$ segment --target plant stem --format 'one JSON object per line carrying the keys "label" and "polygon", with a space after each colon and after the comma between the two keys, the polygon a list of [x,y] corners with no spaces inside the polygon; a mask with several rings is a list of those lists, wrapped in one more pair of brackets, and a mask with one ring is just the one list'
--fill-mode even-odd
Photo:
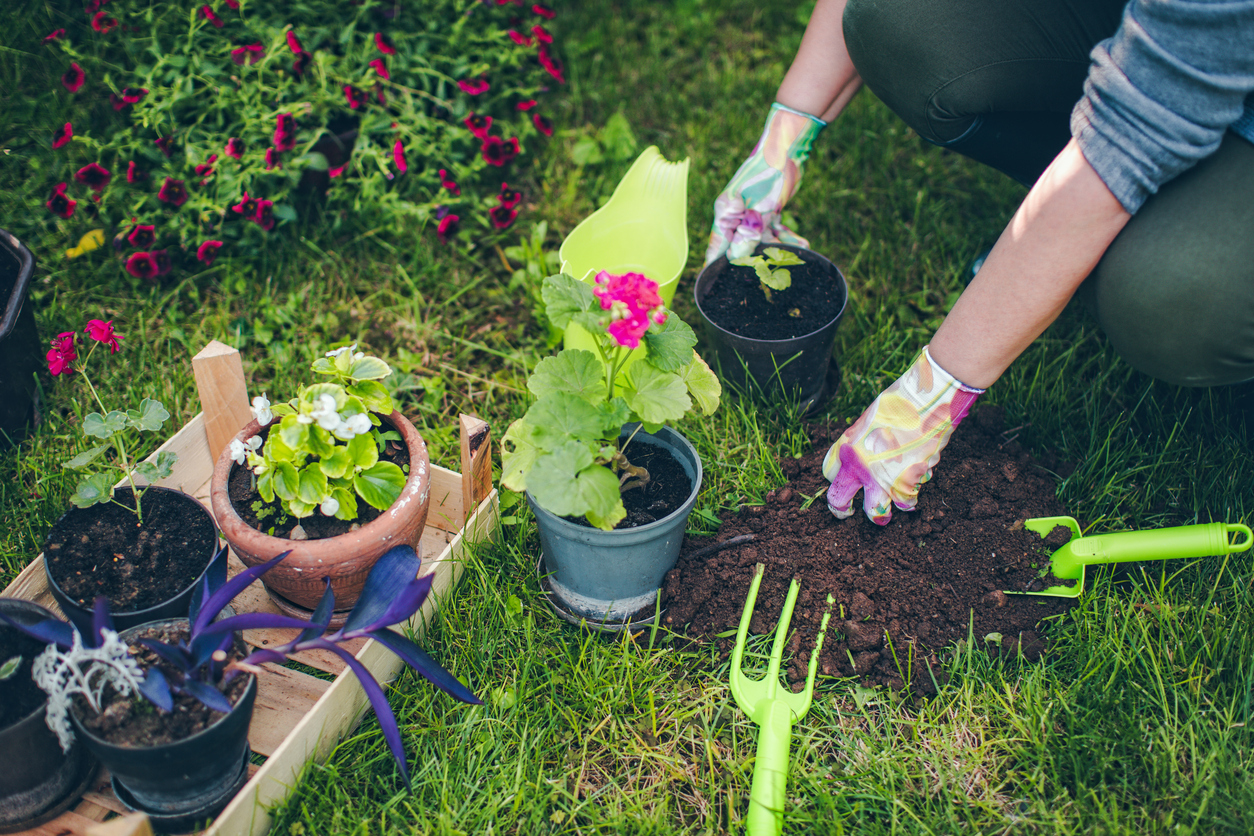
{"label": "plant stem", "polygon": [[[135,483],[132,470],[124,442],[120,431],[113,434],[110,439],[116,450],[121,461],[121,468],[132,490],[132,494],[135,500],[135,511],[139,524],[143,526],[142,509],[142,497],[143,493]],[[103,415],[107,415],[109,411],[104,405],[99,396],[97,391],[86,372],[86,362],[95,349],[94,344],[79,370],[93,397]],[[117,502],[122,507],[127,507]]]}

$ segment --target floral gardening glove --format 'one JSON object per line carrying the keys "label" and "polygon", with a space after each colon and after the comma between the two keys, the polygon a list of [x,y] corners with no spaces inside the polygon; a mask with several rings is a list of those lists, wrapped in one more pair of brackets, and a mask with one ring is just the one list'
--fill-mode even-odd
{"label": "floral gardening glove", "polygon": [[713,223],[705,263],[709,264],[726,252],[731,259],[749,256],[759,242],[770,243],[778,242],[808,248],[808,242],[782,224],[780,217],[783,207],[794,193],[814,140],[827,123],[816,117],[776,103],[771,107],[763,133],[749,158],[741,166],[715,201]]}
{"label": "floral gardening glove", "polygon": [[931,478],[932,470],[955,429],[984,390],[972,388],[955,379],[931,359],[926,345],[907,372],[880,394],[853,425],[847,429],[827,453],[823,465],[823,475],[833,482],[827,494],[828,507],[837,518],[847,518],[853,513],[852,502],[858,490],[864,490],[863,509],[870,520],[882,526],[892,518],[890,501],[902,510],[914,510],[919,487]]}

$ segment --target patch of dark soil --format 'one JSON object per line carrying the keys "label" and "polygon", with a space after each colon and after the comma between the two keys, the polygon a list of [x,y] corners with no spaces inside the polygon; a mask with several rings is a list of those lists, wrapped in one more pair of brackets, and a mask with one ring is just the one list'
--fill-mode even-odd
{"label": "patch of dark soil", "polygon": [[[772,291],[771,301],[767,301],[759,280],[753,268],[728,264],[717,277],[701,301],[701,308],[710,319],[726,330],[744,337],[766,340],[782,340],[806,335],[826,326],[840,311],[845,301],[841,285],[825,262],[807,260],[805,264],[787,267],[792,277],[792,285],[784,291]],[[809,252],[798,248],[780,247],[804,256]],[[767,248],[781,245],[759,245],[754,254],[759,255]]]}
{"label": "patch of dark soil", "polygon": [[[641,444],[629,445],[624,451],[633,466],[645,468],[649,475],[649,482],[642,487],[633,488],[621,493],[627,516],[615,526],[615,530],[639,527],[665,518],[680,508],[691,494],[693,485],[681,464],[670,452],[658,446]],[[569,521],[585,527],[592,527],[583,517],[565,517]]]}
{"label": "patch of dark soil", "polygon": [[45,650],[45,644],[4,625],[0,625],[0,665],[15,656],[21,656],[21,662],[16,672],[9,678],[0,682],[0,730],[9,727],[32,712],[45,701],[46,695],[31,679],[31,670],[33,659]]}
{"label": "patch of dark soil", "polygon": [[[668,574],[664,587],[667,624],[701,640],[714,640],[728,654],[735,639],[716,635],[737,627],[757,562],[766,565],[751,625],[752,633],[772,632],[793,577],[802,584],[792,622],[790,681],[802,682],[829,593],[835,600],[819,668],[826,675],[859,675],[867,682],[929,694],[940,675],[937,653],[972,630],[976,643],[1010,658],[1036,658],[1043,649],[1042,620],[1066,611],[1070,599],[1007,595],[1002,590],[1024,590],[1036,581],[1059,537],[1056,528],[1048,542],[1023,528],[1024,519],[1065,513],[1055,497],[1055,480],[1015,441],[1004,438],[1001,410],[985,406],[958,428],[913,512],[896,511],[886,527],[872,524],[861,511],[861,493],[855,500],[855,515],[838,521],[826,507],[827,480],[820,473],[823,456],[845,427],[813,429],[814,450],[803,458],[780,462],[790,484],[771,493],[765,506],[747,507],[725,520],[714,538],[688,538],[676,568]],[[755,534],[754,542],[692,559],[688,556],[706,546],[745,534]],[[994,632],[1003,636],[1000,646],[983,640]]]}
{"label": "patch of dark soil", "polygon": [[[328,538],[347,533],[356,525],[364,525],[380,516],[382,512],[358,497],[358,518],[348,521],[326,516],[317,511],[302,520],[289,515],[280,502],[266,503],[257,491],[251,473],[246,467],[234,465],[228,480],[228,495],[232,505],[243,521],[251,527],[275,537],[288,538],[292,530],[299,524],[311,540]],[[410,460],[407,448],[401,443],[389,439],[379,460],[393,462],[408,474]]]}
{"label": "patch of dark soil", "polygon": [[44,555],[53,578],[68,596],[89,610],[97,596],[106,596],[113,613],[129,613],[146,609],[176,596],[192,584],[209,562],[217,546],[217,533],[211,515],[196,499],[178,492],[151,489],[143,493],[143,526],[134,513],[134,495],[128,487],[115,490],[115,503],[98,504],[85,509],[75,508],[55,523],[45,543]]}
{"label": "patch of dark soil", "polygon": [[[86,728],[114,745],[130,747],[148,747],[179,741],[202,731],[226,715],[208,708],[198,700],[186,694],[173,693],[174,706],[171,712],[159,711],[142,696],[120,697],[110,686],[106,691],[101,714],[96,715],[81,696],[75,696],[75,712]],[[177,681],[173,667],[137,641],[144,638],[174,644],[187,638],[186,627],[176,628],[166,625],[154,625],[141,629],[130,639],[136,660],[144,671],[156,666],[169,681]],[[240,674],[230,681],[223,693],[234,706],[247,688],[249,675]],[[243,655],[237,647],[227,654],[231,661],[241,659]]]}

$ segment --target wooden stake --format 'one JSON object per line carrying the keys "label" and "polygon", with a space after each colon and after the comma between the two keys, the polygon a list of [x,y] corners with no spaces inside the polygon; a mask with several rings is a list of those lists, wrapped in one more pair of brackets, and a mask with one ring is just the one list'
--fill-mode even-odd
{"label": "wooden stake", "polygon": [[192,359],[192,363],[205,423],[205,429],[212,461],[216,460],[231,440],[252,418],[242,363],[239,351],[214,339]]}
{"label": "wooden stake", "polygon": [[491,445],[490,425],[477,417],[465,414],[460,414],[460,436],[464,519],[468,519],[492,490]]}
{"label": "wooden stake", "polygon": [[142,812],[134,812],[88,828],[85,836],[155,836],[147,815]]}

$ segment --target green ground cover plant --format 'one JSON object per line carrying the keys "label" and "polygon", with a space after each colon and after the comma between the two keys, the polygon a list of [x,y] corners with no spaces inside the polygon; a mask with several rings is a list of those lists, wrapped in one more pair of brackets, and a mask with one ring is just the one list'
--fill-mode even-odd
{"label": "green ground cover plant", "polygon": [[[1067,834],[1249,833],[1254,802],[1254,570],[1239,558],[1103,572],[1069,618],[1049,627],[1053,648],[1032,665],[990,657],[974,635],[946,655],[950,680],[934,699],[915,703],[847,681],[821,677],[814,707],[795,733],[786,833],[1050,833]],[[533,573],[538,539],[527,506],[506,494],[502,537],[476,550],[459,586],[421,643],[486,702],[470,709],[440,698],[406,675],[389,692],[412,768],[413,794],[406,791],[379,726],[370,720],[308,774],[276,816],[275,834],[735,833],[745,810],[756,732],[733,704],[717,648],[687,646],[665,630],[613,641],[567,629],[547,609]],[[124,400],[160,399],[180,426],[198,410],[188,358],[213,337],[241,348],[252,393],[294,391],[321,346],[357,343],[393,366],[389,393],[429,441],[433,462],[457,468],[456,413],[469,410],[492,421],[496,437],[527,409],[526,376],[551,349],[511,275],[525,260],[491,251],[451,252],[366,224],[363,230],[306,229],[247,261],[221,260],[212,274],[138,287],[101,273],[102,256],[41,258],[35,298],[45,336],[79,327],[85,311],[113,323],[136,352],[125,369],[110,364],[102,384]],[[558,128],[519,186],[548,232],[532,251],[547,253],[610,193],[631,159],[574,157],[619,114],[640,147],[656,143],[668,159],[692,158],[688,213],[692,252],[674,307],[686,319],[714,196],[750,149],[810,11],[806,2],[598,0],[558,6],[549,27],[563,45],[568,85],[549,111]],[[819,141],[791,210],[793,225],[848,275],[852,298],[836,344],[844,379],[820,420],[852,417],[904,370],[958,293],[967,261],[994,240],[1024,192],[1007,178],[923,143],[865,90]],[[1058,479],[1061,499],[1078,518],[1099,530],[1221,520],[1251,522],[1250,439],[1228,391],[1180,389],[1146,379],[1117,358],[1082,309],[1069,310],[983,398],[1004,408],[1019,440],[1076,466]],[[775,460],[808,449],[803,425],[788,407],[730,399],[713,415],[678,425],[701,453],[706,479],[690,527],[712,531],[718,514],[754,502],[784,481]],[[93,405],[46,382],[45,421],[30,438],[0,454],[0,576],[7,582],[38,553],[43,536],[68,503],[74,479],[59,463],[83,449],[76,427]],[[6,49],[0,52],[0,103],[23,125],[22,85],[62,73]],[[0,226],[41,210],[0,192]],[[767,647],[751,646],[749,661],[764,670]],[[506,244],[532,233],[519,223]],[[1,148],[19,131],[7,126]]]}

